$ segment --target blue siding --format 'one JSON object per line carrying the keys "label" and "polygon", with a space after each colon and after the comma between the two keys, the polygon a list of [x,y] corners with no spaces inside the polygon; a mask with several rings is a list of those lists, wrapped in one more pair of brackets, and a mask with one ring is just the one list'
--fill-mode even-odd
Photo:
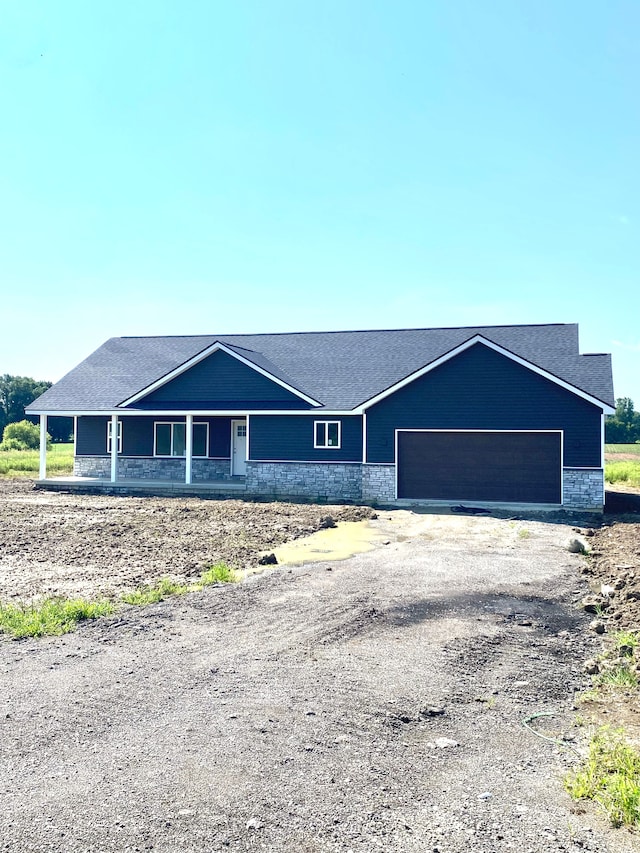
{"label": "blue siding", "polygon": [[[184,422],[186,418],[166,416],[158,417],[129,416],[121,418],[123,443],[122,456],[153,456],[154,448],[154,422],[159,421],[169,421]],[[78,418],[76,442],[76,456],[106,455],[107,417],[82,416]],[[230,458],[231,419],[227,416],[218,418],[195,418],[194,422],[209,422],[209,457]]]}
{"label": "blue siding", "polygon": [[134,408],[219,409],[268,409],[307,408],[308,404],[296,395],[225,353],[218,351],[136,403]]}
{"label": "blue siding", "polygon": [[147,418],[141,417],[133,417],[131,418],[122,418],[122,434],[123,444],[122,455],[133,456],[153,456],[153,430]]}
{"label": "blue siding", "polygon": [[[250,459],[255,460],[327,461],[342,462],[351,461],[362,462],[362,418],[358,416],[330,417],[319,413],[315,417],[302,415],[251,416],[249,424]],[[314,449],[314,424],[315,420],[341,420],[341,447],[337,449]]]}
{"label": "blue siding", "polygon": [[477,344],[373,406],[367,412],[368,462],[394,463],[395,428],[424,429],[564,430],[564,466],[599,467],[601,463],[601,410],[588,402],[482,344]]}
{"label": "blue siding", "polygon": [[231,418],[211,418],[207,420],[209,424],[209,457],[230,458],[231,436]]}
{"label": "blue siding", "polygon": [[76,455],[80,456],[97,455],[106,455],[107,423],[110,418],[98,416],[82,416],[77,418],[76,442],[75,451]]}

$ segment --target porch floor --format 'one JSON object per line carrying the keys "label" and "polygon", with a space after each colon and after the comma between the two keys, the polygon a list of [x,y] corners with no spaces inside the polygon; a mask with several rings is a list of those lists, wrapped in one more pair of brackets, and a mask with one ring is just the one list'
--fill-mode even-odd
{"label": "porch floor", "polygon": [[245,477],[239,477],[229,481],[210,481],[187,484],[183,481],[163,480],[119,479],[115,482],[102,478],[66,476],[67,477],[54,477],[36,480],[34,488],[52,491],[59,491],[133,495],[218,497],[233,497],[242,496],[246,490]]}

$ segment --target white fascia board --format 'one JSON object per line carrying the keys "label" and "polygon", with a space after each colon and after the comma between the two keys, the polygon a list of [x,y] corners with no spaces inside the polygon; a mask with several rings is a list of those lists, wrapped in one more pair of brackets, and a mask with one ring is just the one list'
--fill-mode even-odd
{"label": "white fascia board", "polygon": [[379,394],[365,401],[359,406],[357,411],[362,412],[443,364],[477,343],[482,344],[567,390],[601,409],[607,414],[612,414],[616,411],[607,404],[534,364],[480,335],[476,335],[388,388]]}
{"label": "white fascia board", "polygon": [[322,406],[320,402],[310,397],[232,350],[221,342],[217,341],[161,378],[152,383],[134,395],[120,403],[119,407],[129,406],[138,401],[182,374],[215,352],[221,351],[232,357],[308,403],[315,406]]}
{"label": "white fascia board", "polygon": [[28,414],[39,415],[74,417],[91,416],[110,417],[116,413],[119,417],[146,417],[165,417],[193,415],[195,417],[229,417],[242,418],[251,415],[307,416],[316,418],[333,417],[339,416],[344,417],[363,414],[358,410],[327,410],[323,409],[303,410],[249,410],[245,409],[225,410],[197,410],[193,409],[175,410],[160,409],[156,410],[130,409],[115,408],[106,410],[99,410],[29,411]]}

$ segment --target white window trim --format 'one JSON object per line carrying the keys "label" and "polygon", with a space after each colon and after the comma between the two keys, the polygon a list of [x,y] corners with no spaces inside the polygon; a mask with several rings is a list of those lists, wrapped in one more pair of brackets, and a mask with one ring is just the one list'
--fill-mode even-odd
{"label": "white window trim", "polygon": [[[110,419],[107,423],[107,432],[106,451],[107,455],[110,455],[112,451],[111,443],[112,435],[112,422]],[[123,422],[119,419],[117,430],[117,453],[122,455],[122,426]],[[74,431],[74,443],[75,441],[75,429]]]}
{"label": "white window trim", "polygon": [[[159,425],[169,425],[171,429],[170,445],[173,449],[173,429],[175,425],[181,425],[185,427],[185,435],[186,433],[186,423],[183,421],[154,421],[154,450],[153,457],[163,459],[186,459],[186,441],[185,444],[185,455],[157,454],[157,432],[156,427]],[[204,455],[200,455],[192,454],[192,458],[209,458],[209,443],[210,435],[209,428],[210,424],[206,421],[193,421],[193,427],[202,425],[206,427],[206,446]]]}
{"label": "white window trim", "polygon": [[[314,449],[327,449],[334,450],[341,449],[341,420],[314,420],[313,426],[314,434],[313,432],[314,440]],[[328,428],[330,424],[333,425],[333,424],[337,425],[338,431],[338,439],[336,445],[330,445],[326,443],[328,439]],[[325,435],[325,443],[321,444],[317,443],[317,428],[320,424],[324,425]]]}

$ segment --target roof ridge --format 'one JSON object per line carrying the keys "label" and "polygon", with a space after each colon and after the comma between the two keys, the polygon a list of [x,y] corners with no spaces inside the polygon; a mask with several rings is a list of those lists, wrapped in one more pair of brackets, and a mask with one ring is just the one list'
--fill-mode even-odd
{"label": "roof ridge", "polygon": [[528,323],[502,324],[485,324],[458,326],[415,327],[324,330],[235,333],[230,332],[221,335],[212,333],[190,334],[118,336],[115,337],[120,340],[161,339],[213,338],[219,340],[226,338],[238,338],[274,336],[328,335],[351,334],[361,334],[373,332],[459,331],[481,329],[512,329],[516,328],[527,329],[578,326],[574,321],[570,323],[540,323],[536,324]]}

